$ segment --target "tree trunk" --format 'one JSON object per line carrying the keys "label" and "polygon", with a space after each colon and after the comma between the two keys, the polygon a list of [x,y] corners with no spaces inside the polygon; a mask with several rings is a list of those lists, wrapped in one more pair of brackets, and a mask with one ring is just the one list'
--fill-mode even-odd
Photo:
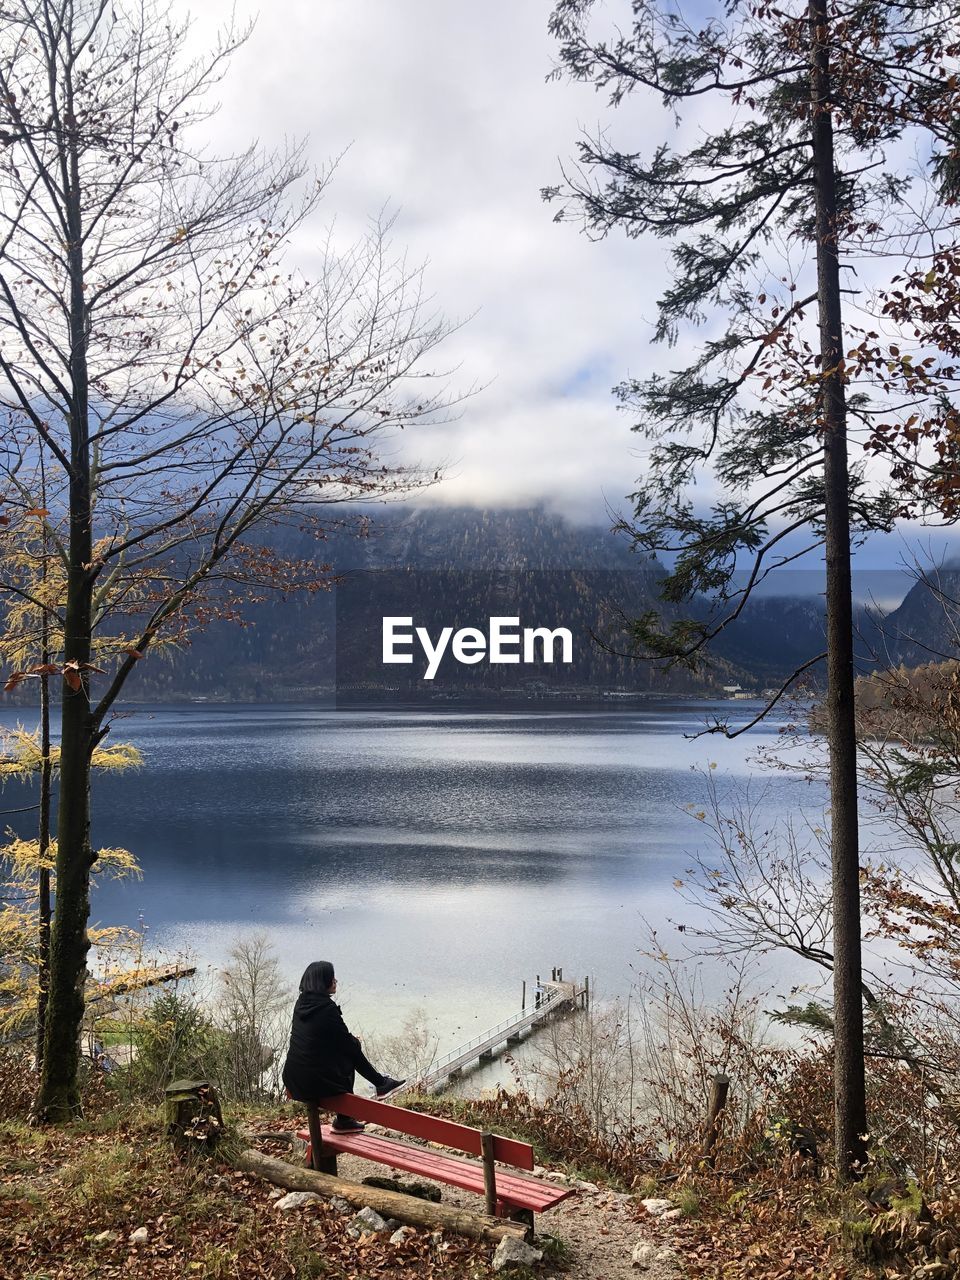
{"label": "tree trunk", "polygon": [[[50,954],[50,977],[43,1065],[37,1102],[37,1115],[49,1121],[67,1120],[80,1112],[78,1077],[87,960],[90,875],[94,857],[90,841],[90,776],[92,751],[95,744],[88,686],[92,638],[93,546],[87,353],[88,319],[85,297],[79,163],[76,135],[68,128],[62,142],[65,152],[65,204],[68,228],[67,258],[70,280],[70,462],[69,507],[70,528],[64,637],[64,661],[77,664],[75,687],[65,680],[62,697],[56,886]],[[73,119],[72,71],[65,70],[65,119]]]}
{"label": "tree trunk", "polygon": [[[92,745],[89,698],[85,678],[78,690],[64,686],[62,702],[56,888],[50,951],[50,966],[43,1063],[37,1107],[38,1115],[49,1121],[67,1120],[80,1112],[78,1076],[87,959],[90,874],[94,858],[90,841],[90,761]],[[90,551],[75,557],[72,530],[64,655],[87,662],[90,644],[90,591],[87,570],[77,570],[76,563],[89,564]]]}
{"label": "tree trunk", "polygon": [[[41,865],[38,878],[38,979],[36,1049],[37,1071],[42,1071],[44,1053],[45,1023],[48,999],[51,922],[51,890],[49,869]],[[50,843],[52,770],[50,755],[50,736],[49,675],[43,674],[40,679],[41,713],[41,764],[38,839],[39,856],[42,861],[47,855]],[[43,641],[41,661],[44,665],[50,662],[47,637],[49,624],[45,613],[43,623]]]}
{"label": "tree trunk", "polygon": [[175,1147],[182,1151],[213,1150],[223,1135],[224,1125],[220,1102],[215,1090],[208,1080],[181,1080],[169,1084],[165,1090],[165,1133]]}
{"label": "tree trunk", "polygon": [[[43,1066],[46,1011],[48,1002],[51,919],[51,879],[49,869],[41,864],[38,879],[38,980],[36,1046],[36,1068],[39,1075]],[[52,772],[50,722],[50,676],[44,672],[40,678],[40,698],[41,720],[40,730],[41,764],[38,831],[39,860],[42,864],[49,850],[51,827]],[[41,665],[50,664],[50,622],[46,594],[48,539],[44,522],[41,550],[41,581],[44,587],[41,616]],[[44,466],[43,442],[39,441],[42,483],[41,488],[41,507],[46,508],[47,496]]]}
{"label": "tree trunk", "polygon": [[730,1082],[726,1075],[717,1073],[713,1078],[708,1101],[708,1108],[701,1151],[702,1157],[711,1169],[715,1162],[715,1148],[720,1135],[722,1121],[721,1117],[727,1103]]}
{"label": "tree trunk", "polygon": [[812,125],[821,367],[821,407],[824,435],[828,738],[830,771],[834,970],[835,1104],[835,1136],[837,1167],[840,1180],[852,1178],[865,1158],[866,1115],[861,960],[856,728],[855,724],[849,492],[835,165],[832,119],[830,108],[829,27],[826,0],[810,0]]}

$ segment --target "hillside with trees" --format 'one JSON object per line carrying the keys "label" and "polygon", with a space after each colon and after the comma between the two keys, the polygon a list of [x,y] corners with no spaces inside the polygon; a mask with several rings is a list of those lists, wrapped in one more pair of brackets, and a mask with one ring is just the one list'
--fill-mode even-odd
{"label": "hillside with trees", "polygon": [[[655,609],[666,617],[714,617],[717,606],[705,598],[670,608],[660,597],[666,571],[656,559],[632,551],[628,539],[606,527],[572,522],[543,508],[420,507],[396,504],[345,510],[327,524],[320,537],[290,521],[263,538],[277,564],[295,564],[323,585],[311,592],[285,588],[283,578],[252,590],[244,609],[222,618],[201,607],[183,617],[176,640],[156,647],[141,661],[125,690],[125,700],[137,703],[189,701],[198,698],[229,702],[330,701],[337,687],[337,592],[360,594],[366,581],[369,626],[355,635],[360,652],[350,655],[343,635],[344,672],[371,667],[382,614],[421,608],[417,621],[435,633],[444,625],[479,625],[494,613],[520,614],[522,624],[570,625],[581,639],[571,669],[549,673],[549,685],[570,691],[634,690],[639,692],[711,696],[733,683],[755,692],[781,681],[825,641],[825,614],[822,596],[758,595],[746,601],[740,616],[722,631],[694,669],[632,656],[631,621]],[[873,607],[860,607],[856,617],[855,660],[862,675],[884,662],[914,664],[951,653],[956,574],[944,569],[916,583],[900,606],[883,616]],[[470,697],[520,687],[514,671],[459,683],[444,669],[427,695],[455,688]],[[379,692],[385,697],[423,697],[421,684],[396,667]],[[37,689],[26,683],[11,696],[23,706],[34,701]],[[807,677],[811,693],[822,684],[822,667],[813,667]],[[456,599],[456,617],[445,605]]]}

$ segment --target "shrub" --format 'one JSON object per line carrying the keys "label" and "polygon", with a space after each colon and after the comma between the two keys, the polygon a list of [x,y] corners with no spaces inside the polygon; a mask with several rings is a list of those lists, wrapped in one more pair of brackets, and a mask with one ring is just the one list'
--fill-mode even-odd
{"label": "shrub", "polygon": [[168,991],[157,995],[139,1025],[137,1036],[137,1052],[130,1066],[117,1073],[117,1081],[148,1097],[159,1099],[169,1081],[186,1077],[208,1078],[218,1083],[222,1075],[226,1047],[224,1033],[218,1029],[195,997],[178,991]]}

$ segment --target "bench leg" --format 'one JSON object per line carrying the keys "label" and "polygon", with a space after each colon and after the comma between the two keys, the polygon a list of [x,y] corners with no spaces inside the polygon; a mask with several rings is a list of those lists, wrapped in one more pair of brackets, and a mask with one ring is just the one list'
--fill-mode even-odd
{"label": "bench leg", "polygon": [[337,1153],[325,1147],[321,1147],[319,1156],[314,1155],[312,1163],[312,1168],[316,1171],[332,1175],[336,1177],[338,1173],[337,1162]]}
{"label": "bench leg", "polygon": [[517,1208],[516,1204],[509,1204],[499,1201],[497,1205],[497,1217],[506,1217],[513,1222],[518,1222],[526,1228],[526,1239],[528,1245],[534,1237],[534,1212],[529,1208]]}
{"label": "bench leg", "polygon": [[314,1104],[307,1104],[307,1114],[310,1137],[310,1148],[308,1154],[309,1167],[319,1172],[337,1175],[337,1154],[324,1146],[321,1132],[319,1110]]}
{"label": "bench leg", "polygon": [[528,1209],[512,1207],[509,1214],[510,1220],[518,1222],[522,1224],[528,1228],[528,1238],[532,1238],[534,1230],[534,1214],[532,1210]]}

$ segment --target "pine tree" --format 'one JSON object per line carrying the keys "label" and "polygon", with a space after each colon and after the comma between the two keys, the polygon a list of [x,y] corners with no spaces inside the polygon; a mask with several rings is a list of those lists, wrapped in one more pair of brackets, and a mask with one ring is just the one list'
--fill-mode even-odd
{"label": "pine tree", "polygon": [[[714,325],[687,368],[623,383],[615,392],[650,447],[628,529],[640,547],[670,557],[665,599],[681,602],[706,592],[717,602],[712,618],[663,626],[655,614],[637,621],[637,652],[694,662],[721,630],[736,619],[759,582],[809,549],[822,548],[826,563],[827,644],[790,678],[826,660],[833,887],[836,1159],[841,1178],[855,1175],[867,1155],[861,964],[851,545],[871,530],[885,530],[910,504],[865,461],[891,422],[905,420],[907,409],[890,402],[879,353],[871,365],[862,352],[882,348],[873,313],[884,309],[855,270],[866,261],[910,257],[921,229],[940,245],[955,234],[948,203],[930,191],[924,228],[911,211],[916,185],[956,170],[956,5],[924,3],[720,3],[698,24],[663,0],[633,0],[631,23],[608,42],[593,34],[593,0],[559,0],[550,28],[561,44],[558,72],[608,91],[614,108],[638,91],[653,91],[681,124],[681,113],[694,119],[696,142],[656,145],[649,156],[616,147],[607,132],[580,140],[577,166],[544,195],[561,203],[558,218],[577,216],[591,236],[621,229],[630,237],[653,236],[672,241],[672,281],[660,301],[655,339],[674,344],[683,325]],[[712,506],[696,502],[691,489],[708,475],[719,491]],[[904,173],[901,158],[914,145],[928,173]]]}

